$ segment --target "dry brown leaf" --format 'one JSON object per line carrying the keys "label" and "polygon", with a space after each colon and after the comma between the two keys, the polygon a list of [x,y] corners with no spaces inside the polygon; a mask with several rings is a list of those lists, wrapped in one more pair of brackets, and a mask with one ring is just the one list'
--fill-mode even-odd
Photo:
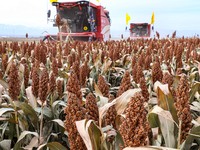
{"label": "dry brown leaf", "polygon": [[102,69],[102,73],[108,72],[107,71],[109,68],[110,70],[110,67],[112,63],[113,62],[109,59],[106,59],[103,64]]}
{"label": "dry brown leaf", "polygon": [[129,147],[122,149],[125,150],[178,150],[176,149],[165,147],[153,146],[149,146],[147,147],[135,147],[133,148]]}
{"label": "dry brown leaf", "polygon": [[2,101],[2,94],[4,90],[4,88],[0,83],[0,105]]}
{"label": "dry brown leaf", "polygon": [[83,120],[77,121],[76,120],[76,125],[77,129],[85,144],[87,148],[87,150],[92,150],[92,142],[91,142],[89,134],[88,129],[92,121],[92,120],[87,121],[87,122],[85,125],[86,119]]}
{"label": "dry brown leaf", "polygon": [[95,95],[98,96],[103,96],[102,92],[100,90],[95,82],[94,83]]}
{"label": "dry brown leaf", "polygon": [[168,84],[162,84],[161,82],[157,81],[154,83],[154,91],[157,92],[158,87],[162,90],[165,95],[167,95],[171,92],[169,92]]}
{"label": "dry brown leaf", "polygon": [[35,108],[37,107],[37,102],[35,97],[32,92],[32,88],[31,90],[32,86],[28,86],[30,87],[26,88],[26,94],[29,102],[32,107]]}
{"label": "dry brown leaf", "polygon": [[117,114],[120,115],[123,113],[127,105],[131,98],[132,97],[133,97],[135,93],[141,91],[141,89],[139,88],[135,89],[130,89],[125,92],[120,96],[115,99],[111,102],[106,104],[102,107],[99,108],[99,120],[100,126],[102,121],[102,120],[107,111],[111,106],[115,105],[116,111],[117,109]]}
{"label": "dry brown leaf", "polygon": [[136,88],[134,89],[130,89],[125,92],[121,95],[115,99],[116,101],[115,107],[117,111],[118,116],[119,115],[123,113],[127,105],[131,98],[132,97],[133,97],[135,93],[140,92],[141,90],[140,88]]}

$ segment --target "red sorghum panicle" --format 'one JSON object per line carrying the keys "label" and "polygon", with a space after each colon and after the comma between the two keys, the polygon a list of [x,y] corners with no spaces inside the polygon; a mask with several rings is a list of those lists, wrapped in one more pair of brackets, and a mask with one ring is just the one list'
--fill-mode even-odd
{"label": "red sorghum panicle", "polygon": [[34,58],[40,62],[40,48],[38,44],[34,49]]}
{"label": "red sorghum panicle", "polygon": [[33,95],[37,98],[38,97],[39,85],[39,79],[38,68],[36,67],[35,66],[32,70],[32,91]]}
{"label": "red sorghum panicle", "polygon": [[[116,125],[115,120],[116,120],[117,112],[115,108],[115,105],[114,105],[110,107],[107,111],[104,117],[103,118],[104,122],[104,126],[110,125],[113,126],[114,129],[116,129]],[[112,102],[114,99],[115,98],[114,95],[110,94],[109,97],[109,102]]]}
{"label": "red sorghum panicle", "polygon": [[147,112],[144,107],[143,102],[144,104],[144,99],[141,93],[137,92],[131,99],[129,103],[125,112],[126,117],[120,126],[119,130],[124,142],[124,147],[136,147],[143,146],[147,144],[149,128],[149,124],[148,124],[146,116],[147,116]]}
{"label": "red sorghum panicle", "polygon": [[41,71],[41,75],[39,81],[39,92],[38,90],[39,94],[37,95],[39,95],[39,99],[42,103],[43,104],[46,100],[48,89],[49,76],[46,68],[43,68],[42,73]]}
{"label": "red sorghum panicle", "polygon": [[105,79],[101,74],[100,76],[99,74],[98,79],[97,85],[99,89],[103,95],[103,96],[108,97],[109,95],[109,86]]}
{"label": "red sorghum panicle", "polygon": [[63,94],[63,80],[62,79],[58,79],[56,83],[58,95],[60,99],[61,98]]}
{"label": "red sorghum panicle", "polygon": [[139,83],[140,79],[140,78],[144,77],[143,70],[141,66],[139,65],[138,64],[137,69],[136,79],[135,82],[138,83]]}
{"label": "red sorghum panicle", "polygon": [[88,66],[86,61],[81,65],[80,70],[80,78],[79,76],[81,86],[85,86],[86,84],[86,80],[89,74],[90,70],[89,66]]}
{"label": "red sorghum panicle", "polygon": [[1,69],[0,70],[0,79],[3,79],[3,73]]}
{"label": "red sorghum panicle", "polygon": [[137,62],[136,55],[133,55],[132,57],[131,68],[132,66],[132,70],[136,64],[137,66]]}
{"label": "red sorghum panicle", "polygon": [[190,113],[189,97],[189,86],[188,81],[186,75],[182,75],[176,91],[176,101],[175,106],[176,108],[179,121],[180,122],[181,120],[181,143],[185,140],[188,134],[188,133],[192,127],[192,122],[191,124],[192,119],[191,112]]}
{"label": "red sorghum panicle", "polygon": [[40,48],[40,53],[39,51],[40,57],[39,61],[45,65],[47,61],[46,56],[46,47],[42,46]]}
{"label": "red sorghum panicle", "polygon": [[138,60],[137,65],[141,66],[141,68],[143,68],[145,60],[145,55],[142,51],[141,53]]}
{"label": "red sorghum panicle", "polygon": [[49,87],[49,92],[54,92],[56,89],[56,78],[54,73],[53,72],[50,74]]}
{"label": "red sorghum panicle", "polygon": [[59,75],[58,74],[58,64],[56,58],[53,58],[52,63],[52,70],[55,76]]}
{"label": "red sorghum panicle", "polygon": [[170,88],[171,86],[172,88],[173,82],[173,77],[170,73],[166,72],[163,74],[162,83],[164,84],[168,84]]}
{"label": "red sorghum panicle", "polygon": [[32,59],[34,60],[33,64],[31,68],[31,72],[30,77],[32,79],[33,72],[34,68],[37,72],[39,69],[40,64],[38,60],[36,60]]}
{"label": "red sorghum panicle", "polygon": [[78,99],[76,95],[70,92],[68,92],[68,96],[67,105],[65,109],[65,115],[66,113],[65,120],[65,129],[68,133],[68,139],[70,147],[70,150],[86,150],[86,147],[78,131],[76,126],[75,121],[79,121],[83,119],[85,119],[85,109],[81,106],[82,105],[78,102],[82,99]]}
{"label": "red sorghum panicle", "polygon": [[177,68],[176,73],[176,75],[180,75],[184,72],[182,72],[182,68]]}
{"label": "red sorghum panicle", "polygon": [[148,102],[149,100],[149,94],[148,90],[145,79],[144,77],[141,77],[139,82],[140,86],[140,87],[142,91],[141,91],[143,96],[145,100],[145,102]]}
{"label": "red sorghum panicle", "polygon": [[133,67],[132,65],[132,76],[134,81],[136,82],[137,78],[137,65],[136,63]]}
{"label": "red sorghum panicle", "polygon": [[178,47],[178,49],[176,49],[176,53],[175,56],[176,60],[176,64],[177,68],[182,68],[183,64],[182,66],[182,51],[183,51],[182,47]]}
{"label": "red sorghum panicle", "polygon": [[5,72],[7,67],[8,61],[8,55],[7,54],[3,54],[2,57],[2,71]]}
{"label": "red sorghum panicle", "polygon": [[126,91],[132,88],[131,79],[129,71],[128,70],[126,71],[125,72],[121,81],[121,83],[119,89],[117,93],[117,97],[121,95]]}
{"label": "red sorghum panicle", "polygon": [[71,72],[71,73],[68,79],[67,83],[66,87],[67,85],[66,89],[67,91],[75,94],[76,96],[77,94],[78,99],[82,101],[82,95],[80,83],[75,72]]}
{"label": "red sorghum panicle", "polygon": [[17,67],[15,63],[12,63],[12,64],[9,71],[8,80],[8,88],[10,97],[15,101],[18,100],[18,97],[20,93],[20,88],[21,90],[20,85],[20,83],[18,71]]}
{"label": "red sorghum panicle", "polygon": [[57,64],[58,68],[62,68],[63,64],[62,66],[62,60],[61,53],[58,57],[58,61]]}
{"label": "red sorghum panicle", "polygon": [[153,63],[152,70],[152,80],[153,84],[157,81],[162,81],[162,77],[163,77],[162,71],[160,65],[160,63],[156,61],[156,62]]}
{"label": "red sorghum panicle", "polygon": [[28,87],[29,81],[29,77],[30,73],[29,68],[27,63],[25,63],[24,66],[24,82],[25,88]]}
{"label": "red sorghum panicle", "polygon": [[146,70],[150,69],[150,65],[152,61],[151,55],[147,55],[144,61],[144,69],[146,69]]}
{"label": "red sorghum panicle", "polygon": [[74,73],[75,71],[75,75],[76,74],[78,79],[79,79],[80,73],[80,69],[79,68],[80,64],[79,61],[75,61],[74,63],[73,61],[72,69]]}
{"label": "red sorghum panicle", "polygon": [[95,121],[96,123],[97,124],[98,124],[99,118],[99,113],[97,103],[95,98],[93,94],[91,93],[89,93],[86,97],[86,101],[85,105],[86,111],[86,119],[90,120],[90,119]]}

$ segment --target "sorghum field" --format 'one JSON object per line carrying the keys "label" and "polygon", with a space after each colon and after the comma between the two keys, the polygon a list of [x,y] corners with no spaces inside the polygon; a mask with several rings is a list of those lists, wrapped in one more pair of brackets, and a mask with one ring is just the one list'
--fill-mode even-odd
{"label": "sorghum field", "polygon": [[137,150],[168,150],[172,149],[197,150],[200,148],[200,40],[198,37],[188,38],[177,38],[173,36],[168,38],[159,38],[158,33],[155,38],[147,39],[130,39],[112,40],[104,42],[98,42],[58,41],[45,42],[41,41],[13,41],[9,42],[5,41],[0,41],[0,150],[44,150],[48,149],[53,150]]}

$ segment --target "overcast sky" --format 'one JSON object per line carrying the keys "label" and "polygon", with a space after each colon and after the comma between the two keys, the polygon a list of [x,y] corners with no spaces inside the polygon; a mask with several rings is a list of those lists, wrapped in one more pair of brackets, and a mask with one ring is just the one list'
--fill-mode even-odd
{"label": "overcast sky", "polygon": [[[190,30],[200,35],[200,0],[102,0],[99,2],[109,10],[111,19],[112,21],[111,30],[115,32],[119,32],[124,31],[126,26],[125,21],[125,14],[128,13],[131,17],[130,22],[145,22],[150,23],[152,13],[154,10],[155,16],[155,21],[154,28],[160,32],[163,30],[170,31],[176,30],[180,31],[185,30]],[[50,9],[54,12],[55,7],[52,7],[49,0],[1,0],[0,19],[0,24],[4,24],[23,25],[31,27],[47,27],[52,26],[52,23],[47,23],[47,10]]]}

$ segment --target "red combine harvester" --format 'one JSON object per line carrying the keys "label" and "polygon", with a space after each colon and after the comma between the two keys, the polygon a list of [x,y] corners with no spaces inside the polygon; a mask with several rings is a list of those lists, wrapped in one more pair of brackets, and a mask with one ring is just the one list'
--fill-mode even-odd
{"label": "red combine harvester", "polygon": [[[102,6],[96,3],[89,1],[82,0],[81,2],[80,0],[68,1],[66,0],[66,2],[53,2],[52,5],[56,7],[57,15],[57,17],[53,19],[54,23],[53,27],[54,26],[57,26],[56,20],[58,16],[59,16],[61,24],[59,28],[58,27],[59,31],[56,35],[48,35],[43,39],[51,38],[53,37],[59,39],[61,36],[63,40],[67,37],[73,38],[71,39],[75,40],[88,41],[100,40],[98,41],[107,40],[108,40],[110,35],[110,22],[109,11],[108,11]],[[49,10],[47,14],[48,14],[48,18],[50,17],[51,11]]]}
{"label": "red combine harvester", "polygon": [[149,38],[151,35],[151,24],[145,23],[130,23],[130,30],[129,28],[130,32],[130,38]]}

